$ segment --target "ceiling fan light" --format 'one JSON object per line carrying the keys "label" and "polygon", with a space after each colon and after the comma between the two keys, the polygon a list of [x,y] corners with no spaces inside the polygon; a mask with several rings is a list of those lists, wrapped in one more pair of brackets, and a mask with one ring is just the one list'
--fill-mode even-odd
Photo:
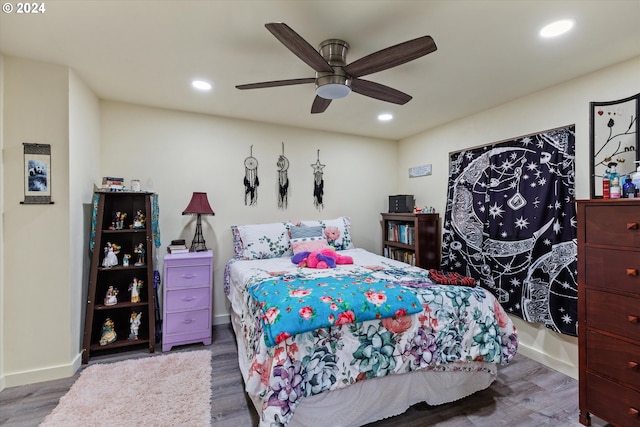
{"label": "ceiling fan light", "polygon": [[329,83],[317,87],[316,92],[317,95],[325,99],[337,99],[342,98],[348,96],[351,92],[351,88],[345,84],[333,83]]}

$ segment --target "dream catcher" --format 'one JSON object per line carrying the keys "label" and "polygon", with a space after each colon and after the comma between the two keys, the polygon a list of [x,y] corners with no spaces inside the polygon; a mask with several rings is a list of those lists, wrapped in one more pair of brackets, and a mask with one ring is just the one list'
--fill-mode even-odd
{"label": "dream catcher", "polygon": [[286,209],[288,202],[288,194],[289,184],[288,175],[289,161],[284,155],[284,143],[282,143],[282,153],[279,157],[277,162],[278,174],[278,207],[281,209]]}
{"label": "dream catcher", "polygon": [[250,150],[250,156],[246,158],[244,162],[245,168],[244,187],[245,185],[245,205],[255,205],[257,201],[257,188],[259,185],[258,174],[258,163],[257,159],[252,156],[252,151],[253,145],[251,145]]}
{"label": "dream catcher", "polygon": [[324,185],[323,174],[323,169],[326,165],[320,163],[319,156],[319,150],[317,150],[317,161],[311,165],[314,170],[314,204],[319,210],[323,208],[323,189]]}

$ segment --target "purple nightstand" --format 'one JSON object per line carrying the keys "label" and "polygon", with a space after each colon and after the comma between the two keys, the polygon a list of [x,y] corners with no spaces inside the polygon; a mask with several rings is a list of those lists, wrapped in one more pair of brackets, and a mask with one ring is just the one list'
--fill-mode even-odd
{"label": "purple nightstand", "polygon": [[176,254],[168,254],[164,256],[163,325],[162,352],[169,351],[173,346],[199,342],[209,345],[212,341],[211,327],[212,311],[212,292],[213,260],[212,251],[207,251]]}

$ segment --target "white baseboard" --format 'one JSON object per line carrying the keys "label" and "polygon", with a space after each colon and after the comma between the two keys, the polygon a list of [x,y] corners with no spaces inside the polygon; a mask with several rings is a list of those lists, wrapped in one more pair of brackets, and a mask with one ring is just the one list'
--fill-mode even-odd
{"label": "white baseboard", "polygon": [[524,345],[520,341],[517,352],[531,359],[568,376],[574,379],[578,380],[578,367],[563,360],[557,359],[528,346]]}
{"label": "white baseboard", "polygon": [[6,373],[2,380],[0,390],[5,388],[37,383],[47,381],[70,377],[74,375],[81,366],[81,355],[79,352],[69,364],[57,365],[33,370],[10,373]]}

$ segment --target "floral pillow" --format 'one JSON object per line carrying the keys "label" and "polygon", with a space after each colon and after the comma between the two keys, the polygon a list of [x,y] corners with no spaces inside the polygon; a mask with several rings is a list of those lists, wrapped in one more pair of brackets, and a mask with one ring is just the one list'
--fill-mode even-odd
{"label": "floral pillow", "polygon": [[269,224],[256,224],[232,226],[232,231],[234,234],[234,252],[236,256],[246,260],[274,258],[292,255],[288,228],[286,223],[273,223]]}
{"label": "floral pillow", "polygon": [[301,225],[305,227],[314,227],[321,226],[325,237],[329,245],[333,246],[337,250],[345,250],[354,248],[351,235],[350,226],[350,221],[349,217],[338,217],[340,218],[330,220],[308,221],[301,221]]}

